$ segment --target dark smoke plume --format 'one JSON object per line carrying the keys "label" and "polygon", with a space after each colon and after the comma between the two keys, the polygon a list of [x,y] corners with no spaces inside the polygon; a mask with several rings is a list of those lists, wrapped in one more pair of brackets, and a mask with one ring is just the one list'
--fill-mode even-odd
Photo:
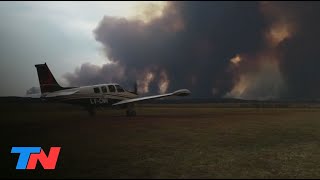
{"label": "dark smoke plume", "polygon": [[[128,86],[138,79],[140,93],[154,93],[170,91],[181,88],[187,88],[191,90],[194,97],[222,97],[226,95],[244,97],[257,98],[261,96],[274,97],[274,93],[279,97],[318,97],[320,90],[320,73],[318,69],[320,64],[319,57],[319,35],[320,26],[318,22],[320,13],[320,3],[286,2],[168,2],[162,16],[145,23],[140,20],[128,20],[124,18],[120,18],[105,16],[94,31],[95,39],[102,44],[106,55],[113,62],[102,67],[90,64],[84,64],[73,73],[69,73],[65,77],[71,85],[84,85],[97,83],[118,82]],[[276,80],[283,77],[284,81]]]}
{"label": "dark smoke plume", "polygon": [[[158,92],[162,79],[161,73],[166,74],[169,90],[181,88],[188,88],[192,91],[194,95],[206,97],[214,95],[221,96],[232,89],[235,79],[233,74],[227,71],[231,58],[238,53],[254,53],[261,45],[261,38],[265,26],[262,15],[259,11],[259,4],[254,2],[174,2],[170,2],[164,11],[163,16],[146,24],[138,20],[129,20],[122,18],[118,18],[105,16],[100,23],[94,32],[97,41],[101,42],[105,48],[106,54],[111,61],[118,63],[118,66],[125,69],[122,77],[117,76],[117,70],[111,70],[110,65],[106,64],[102,68],[87,64],[83,65],[75,74],[69,74],[66,78],[72,85],[81,85],[98,82],[100,83],[112,80],[120,80],[133,82],[136,78],[142,82],[148,80],[147,76],[151,73],[153,77],[149,84],[150,91],[154,93]],[[212,94],[212,88],[216,90]]]}
{"label": "dark smoke plume", "polygon": [[282,58],[280,62],[280,67],[287,86],[287,91],[281,96],[291,98],[304,98],[311,99],[320,98],[320,26],[319,22],[320,16],[320,2],[294,2],[289,4],[279,3],[278,5],[288,18],[288,23],[292,23],[294,27],[293,35],[285,41],[279,45],[279,50],[282,54]]}

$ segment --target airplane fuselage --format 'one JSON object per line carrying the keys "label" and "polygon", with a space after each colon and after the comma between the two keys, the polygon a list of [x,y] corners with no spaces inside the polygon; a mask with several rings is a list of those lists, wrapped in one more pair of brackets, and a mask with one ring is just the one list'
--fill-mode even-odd
{"label": "airplane fuselage", "polygon": [[124,89],[118,84],[114,83],[93,85],[89,86],[75,87],[61,87],[56,80],[48,67],[46,63],[43,64],[36,64],[37,71],[40,85],[41,94],[40,98],[45,101],[52,102],[57,102],[73,104],[84,106],[88,111],[90,115],[94,115],[95,113],[94,109],[97,107],[115,107],[126,108],[127,116],[135,116],[134,104],[138,102],[166,97],[171,96],[186,96],[190,94],[190,91],[186,89],[177,90],[171,93],[142,97],[138,97],[137,88],[137,83],[134,87],[134,92],[131,92]]}
{"label": "airplane fuselage", "polygon": [[[48,101],[60,102],[64,103],[81,105],[85,106],[102,107],[111,107],[115,103],[128,99],[136,98],[139,96],[132,92],[128,91],[124,89],[116,83],[112,83],[110,84],[101,84],[89,86],[85,86],[74,88],[72,88],[56,91],[52,93],[43,93],[41,98]],[[60,96],[53,96],[54,94],[60,94]],[[64,95],[61,96],[61,94],[66,94]]]}

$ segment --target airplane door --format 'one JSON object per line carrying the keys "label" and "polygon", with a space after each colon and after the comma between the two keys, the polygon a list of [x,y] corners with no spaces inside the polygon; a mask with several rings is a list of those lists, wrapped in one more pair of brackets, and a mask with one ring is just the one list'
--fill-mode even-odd
{"label": "airplane door", "polygon": [[98,106],[102,104],[103,104],[103,99],[102,92],[100,87],[94,87],[93,90],[94,90],[94,94],[90,99],[90,104],[93,105]]}
{"label": "airplane door", "polygon": [[107,95],[108,91],[106,86],[102,86],[101,89],[103,94],[102,95],[103,98],[107,98]]}
{"label": "airplane door", "polygon": [[100,87],[101,91],[101,95],[100,100],[99,99],[100,104],[104,106],[108,104],[108,94],[107,96],[108,91],[106,86],[102,86]]}
{"label": "airplane door", "polygon": [[112,103],[113,103],[117,102],[117,98],[116,95],[117,95],[115,86],[113,85],[108,85],[108,89],[109,91],[110,97],[109,101]]}

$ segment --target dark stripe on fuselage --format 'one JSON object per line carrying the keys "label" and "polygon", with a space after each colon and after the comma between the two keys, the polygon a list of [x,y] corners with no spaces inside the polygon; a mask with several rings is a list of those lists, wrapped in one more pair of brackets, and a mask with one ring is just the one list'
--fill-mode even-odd
{"label": "dark stripe on fuselage", "polygon": [[[75,94],[67,96],[60,96],[48,98],[46,98],[50,101],[59,102],[63,102],[73,104],[85,105],[98,106],[112,106],[112,104],[119,102],[123,100],[128,99],[134,98],[136,97],[131,97],[127,95],[115,94],[111,94],[105,93],[103,94]],[[111,96],[109,97],[104,97],[104,95],[107,96]],[[97,102],[94,104],[92,104],[92,102]],[[120,99],[113,98],[116,97]],[[102,102],[104,103],[99,103]]]}
{"label": "dark stripe on fuselage", "polygon": [[69,98],[77,97],[82,98],[80,97],[95,98],[104,98],[104,96],[109,96],[118,97],[124,99],[122,98],[129,99],[134,98],[136,97],[129,96],[118,94],[110,94],[104,93],[106,94],[96,94],[92,95],[86,94],[75,94],[68,96],[66,96],[63,97],[63,96],[60,97],[67,98],[71,97]]}

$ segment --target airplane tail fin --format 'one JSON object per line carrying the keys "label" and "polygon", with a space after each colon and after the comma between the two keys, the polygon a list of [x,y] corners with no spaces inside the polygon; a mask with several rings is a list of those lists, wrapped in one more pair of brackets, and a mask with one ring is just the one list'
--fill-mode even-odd
{"label": "airplane tail fin", "polygon": [[36,64],[35,66],[37,69],[38,76],[40,85],[41,93],[53,92],[56,91],[64,89],[64,88],[59,85],[54,77],[51,72],[46,63],[44,64]]}

